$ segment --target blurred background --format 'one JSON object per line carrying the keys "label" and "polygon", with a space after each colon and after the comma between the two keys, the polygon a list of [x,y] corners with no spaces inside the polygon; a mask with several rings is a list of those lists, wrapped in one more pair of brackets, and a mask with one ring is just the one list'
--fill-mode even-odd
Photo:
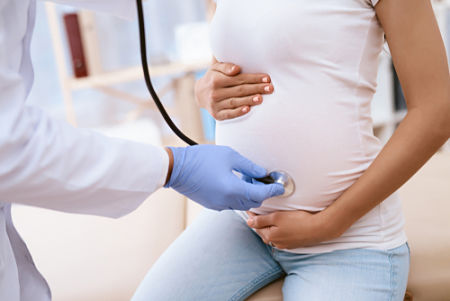
{"label": "blurred background", "polygon": [[[27,103],[43,108],[55,118],[66,120],[76,126],[91,129],[109,135],[158,145],[179,144],[165,125],[149,99],[140,67],[137,22],[38,1],[36,26],[32,46],[32,53],[35,70],[35,84]],[[55,301],[95,300],[116,301],[129,300],[142,278],[157,258],[194,218],[200,209],[173,191],[161,190],[134,213],[119,220],[72,215],[16,205],[13,212],[16,224],[30,248],[37,265],[49,282]],[[204,74],[211,59],[208,38],[208,21],[211,2],[203,0],[147,0],[145,4],[149,54],[154,83],[170,113],[180,127],[196,140],[208,143],[214,142],[214,121],[207,112],[197,108],[193,91],[195,80]],[[407,230],[413,255],[409,289],[417,300],[450,300],[450,189],[450,142],[401,190],[407,222]],[[406,114],[406,106],[389,54],[386,50],[380,57],[379,88],[373,102],[374,133],[385,143]],[[445,1],[435,1],[434,6],[446,44],[450,46],[450,4]],[[280,300],[273,292],[272,297],[261,295],[254,300]]]}

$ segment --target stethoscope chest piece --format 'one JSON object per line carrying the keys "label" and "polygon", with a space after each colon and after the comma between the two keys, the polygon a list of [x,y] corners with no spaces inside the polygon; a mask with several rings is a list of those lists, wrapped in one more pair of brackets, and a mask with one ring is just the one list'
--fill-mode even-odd
{"label": "stethoscope chest piece", "polygon": [[293,180],[289,175],[289,174],[283,171],[274,171],[269,173],[269,177],[272,178],[274,183],[278,183],[283,185],[285,190],[285,193],[281,196],[284,197],[288,197],[292,195],[295,191],[295,184]]}

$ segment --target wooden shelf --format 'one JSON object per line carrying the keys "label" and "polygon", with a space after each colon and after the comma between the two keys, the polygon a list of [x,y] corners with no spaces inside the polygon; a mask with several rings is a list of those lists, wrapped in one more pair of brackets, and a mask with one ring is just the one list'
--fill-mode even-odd
{"label": "wooden shelf", "polygon": [[[80,28],[89,72],[89,76],[82,78],[75,78],[67,65],[66,50],[63,31],[60,27],[60,16],[54,3],[46,3],[46,8],[53,45],[63,97],[67,120],[76,127],[77,123],[77,116],[73,100],[73,92],[84,89],[96,89],[104,94],[135,104],[134,109],[127,114],[133,120],[138,119],[145,110],[157,110],[155,106],[145,98],[134,95],[131,91],[123,91],[113,88],[114,85],[135,81],[144,81],[144,75],[141,66],[135,66],[118,70],[105,72],[101,63],[101,56],[94,13],[87,11],[79,11]],[[203,140],[203,133],[200,112],[196,104],[194,92],[195,77],[194,73],[208,68],[211,62],[209,58],[203,61],[181,62],[172,62],[149,67],[152,78],[167,76],[173,76],[171,82],[158,92],[161,96],[169,90],[173,90],[175,102],[166,109],[171,113],[183,128],[197,140]]]}
{"label": "wooden shelf", "polygon": [[[140,66],[132,67],[115,71],[101,73],[96,75],[92,75],[84,78],[76,78],[68,77],[67,79],[70,90],[78,90],[92,88],[96,88],[134,81],[143,80],[143,73],[141,65]],[[150,73],[152,77],[157,77],[188,73],[191,72],[195,72],[207,69],[210,64],[210,61],[198,61],[200,62],[184,63],[179,63],[175,62],[156,66],[150,66]]]}

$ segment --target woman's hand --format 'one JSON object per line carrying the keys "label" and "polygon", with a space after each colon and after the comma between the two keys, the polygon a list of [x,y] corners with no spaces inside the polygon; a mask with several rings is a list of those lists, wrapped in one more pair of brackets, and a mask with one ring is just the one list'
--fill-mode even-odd
{"label": "woman's hand", "polygon": [[322,219],[322,215],[320,213],[313,213],[305,211],[280,211],[265,215],[257,215],[248,211],[249,217],[247,223],[252,229],[253,227],[266,244],[270,244],[279,249],[292,249],[309,246],[316,245],[321,242],[333,239],[339,237],[341,233],[338,233],[331,228],[329,229]]}
{"label": "woman's hand", "polygon": [[204,77],[197,81],[195,88],[195,93],[199,106],[206,109],[216,120],[220,120],[232,119],[243,115],[249,112],[252,106],[261,104],[263,100],[262,95],[273,93],[274,89],[269,75],[265,74],[249,74],[241,73],[241,67],[230,63],[221,63],[216,61],[212,65]]}

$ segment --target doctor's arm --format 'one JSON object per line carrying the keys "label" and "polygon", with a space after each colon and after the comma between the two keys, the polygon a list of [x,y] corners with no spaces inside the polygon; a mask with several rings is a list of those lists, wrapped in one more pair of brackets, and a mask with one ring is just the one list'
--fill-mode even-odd
{"label": "doctor's arm", "polygon": [[[76,129],[64,122],[53,120],[38,109],[31,107],[21,107],[20,100],[22,92],[20,80],[7,82],[6,72],[0,72],[0,116],[1,123],[0,140],[0,192],[3,202],[23,204],[73,213],[90,214],[111,217],[120,217],[134,210],[153,192],[164,185],[177,191],[208,208],[218,210],[230,209],[245,210],[260,206],[265,199],[284,193],[282,185],[252,185],[238,178],[232,171],[235,170],[251,177],[262,177],[266,175],[266,171],[227,147],[204,145],[189,147],[164,149],[160,147],[118,139],[109,138],[88,130]],[[8,103],[7,95],[12,97]]]}
{"label": "doctor's arm", "polygon": [[164,148],[105,137],[88,130],[76,129],[65,123],[51,119],[39,109],[28,106],[22,106],[21,101],[25,97],[20,79],[5,78],[8,72],[1,72],[0,79],[2,86],[0,100],[1,112],[0,153],[0,191],[3,202],[17,203],[74,213],[79,213],[115,217],[119,217],[132,211],[137,207],[154,191],[163,186],[167,176],[169,162],[167,153]]}
{"label": "doctor's arm", "polygon": [[[283,193],[283,186],[269,185],[262,187],[252,186],[235,176],[234,170],[253,177],[262,177],[266,175],[266,171],[229,148],[209,145],[170,149],[118,139],[109,138],[85,129],[76,129],[66,123],[52,119],[39,109],[24,104],[28,94],[32,80],[32,72],[24,46],[21,25],[18,33],[9,26],[0,26],[0,202],[23,204],[68,212],[115,217],[122,216],[134,210],[153,192],[168,182],[165,186],[172,188],[205,206],[216,210],[231,209],[245,210],[260,206],[264,199]],[[10,19],[3,17],[11,13],[8,6],[0,5],[0,25],[9,25]],[[173,160],[173,168],[168,178],[169,159],[168,152]]]}
{"label": "doctor's arm", "polygon": [[381,0],[376,7],[378,18],[385,32],[395,66],[404,91],[408,109],[407,115],[373,163],[359,179],[329,207],[320,213],[313,214],[306,212],[280,212],[267,216],[253,216],[249,221],[249,225],[259,229],[260,233],[266,241],[272,241],[274,245],[283,248],[293,248],[313,244],[338,237],[344,233],[351,225],[397,190],[421,168],[450,137],[450,85],[449,68],[442,38],[434,16],[430,1],[418,0]]}

